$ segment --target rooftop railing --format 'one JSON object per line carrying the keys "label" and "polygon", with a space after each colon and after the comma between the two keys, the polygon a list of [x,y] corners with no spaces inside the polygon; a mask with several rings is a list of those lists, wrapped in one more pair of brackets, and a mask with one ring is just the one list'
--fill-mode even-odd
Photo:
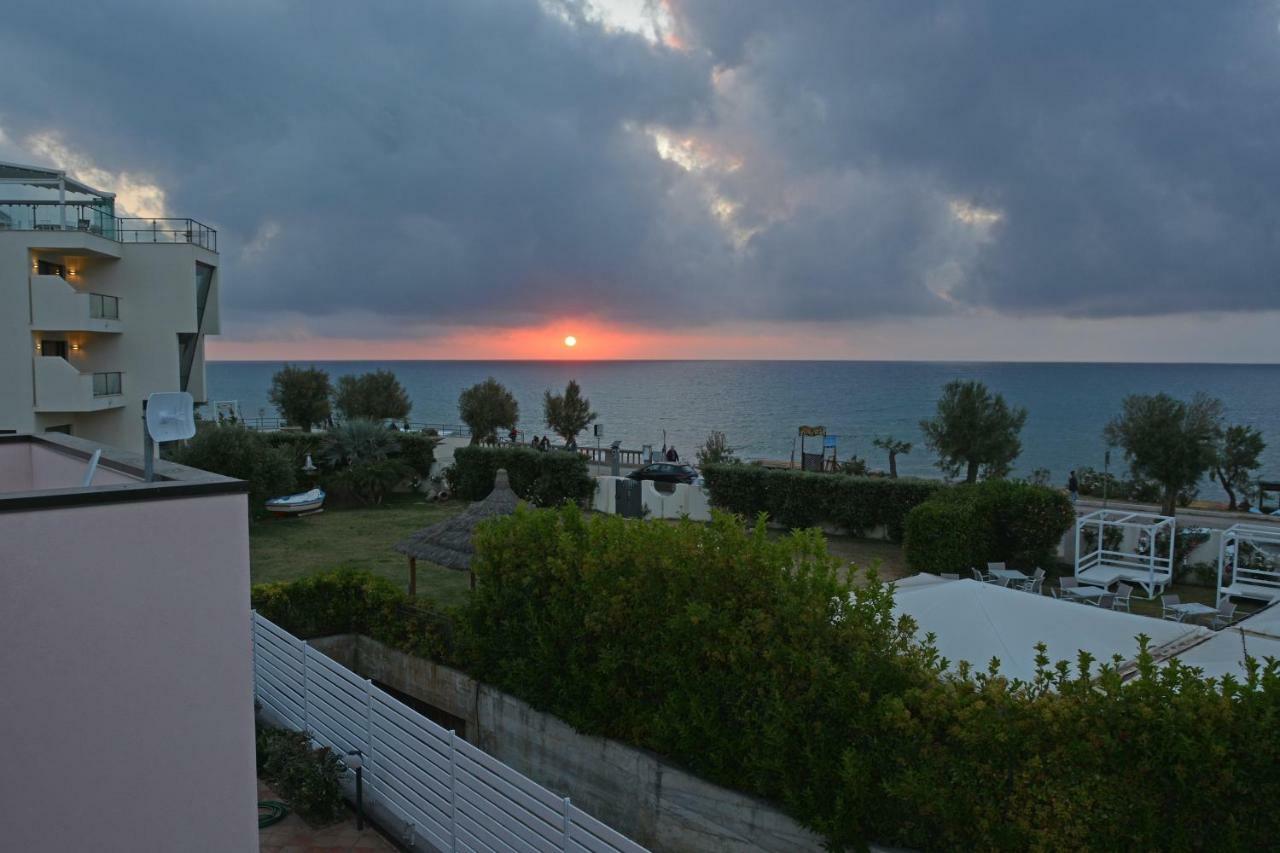
{"label": "rooftop railing", "polygon": [[95,234],[117,242],[186,243],[217,251],[217,230],[189,218],[161,218],[117,217],[87,202],[25,201],[0,201],[0,230],[47,231],[82,231]]}

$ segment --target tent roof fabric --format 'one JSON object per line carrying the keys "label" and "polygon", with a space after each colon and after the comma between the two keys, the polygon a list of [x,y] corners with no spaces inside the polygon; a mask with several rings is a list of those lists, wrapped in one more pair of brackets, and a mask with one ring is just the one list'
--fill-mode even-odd
{"label": "tent roof fabric", "polygon": [[98,190],[67,176],[66,171],[47,167],[32,166],[0,161],[0,179],[12,182],[23,182],[30,181],[33,186],[44,186],[52,182],[63,181],[65,187],[68,191],[107,198],[114,198],[114,194]]}
{"label": "tent roof fabric", "polygon": [[1245,653],[1261,662],[1267,657],[1280,658],[1280,604],[1272,604],[1241,620],[1231,627],[1214,633],[1206,640],[1175,656],[1180,662],[1201,668],[1205,677],[1220,677],[1228,673],[1242,679],[1246,676]]}
{"label": "tent roof fabric", "polygon": [[1030,682],[1035,676],[1036,643],[1044,642],[1051,662],[1062,660],[1074,663],[1082,649],[1101,662],[1109,662],[1115,654],[1128,663],[1136,657],[1139,633],[1150,637],[1152,649],[1188,642],[1211,633],[1206,628],[1069,602],[968,579],[927,582],[908,579],[898,583],[894,609],[915,619],[919,635],[934,633],[938,652],[954,665],[963,660],[984,671],[991,658],[998,658],[1002,675]]}
{"label": "tent roof fabric", "polygon": [[469,571],[474,554],[473,535],[476,528],[481,522],[490,518],[513,514],[520,501],[510,487],[508,475],[504,468],[496,471],[494,487],[490,494],[482,500],[474,503],[463,512],[417,531],[394,546],[395,550],[412,558],[421,559],[455,570]]}

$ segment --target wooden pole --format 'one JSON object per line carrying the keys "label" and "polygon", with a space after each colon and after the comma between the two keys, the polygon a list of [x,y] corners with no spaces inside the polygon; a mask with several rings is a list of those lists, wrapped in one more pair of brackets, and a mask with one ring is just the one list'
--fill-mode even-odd
{"label": "wooden pole", "polygon": [[409,556],[409,585],[408,594],[411,599],[416,599],[416,557]]}

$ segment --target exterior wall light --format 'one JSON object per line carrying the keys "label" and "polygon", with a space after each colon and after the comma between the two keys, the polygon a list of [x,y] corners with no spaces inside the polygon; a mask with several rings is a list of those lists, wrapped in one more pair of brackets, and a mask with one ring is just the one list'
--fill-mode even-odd
{"label": "exterior wall light", "polygon": [[79,343],[74,343],[74,341],[71,345],[71,349],[74,351],[78,351],[82,348],[81,347]]}

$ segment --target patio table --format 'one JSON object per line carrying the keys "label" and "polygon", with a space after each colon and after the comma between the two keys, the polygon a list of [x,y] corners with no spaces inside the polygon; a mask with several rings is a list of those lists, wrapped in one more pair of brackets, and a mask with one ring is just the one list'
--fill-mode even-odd
{"label": "patio table", "polygon": [[1027,575],[1019,571],[1010,569],[994,569],[989,571],[989,574],[1006,582],[1024,582],[1030,579]]}
{"label": "patio table", "polygon": [[1104,587],[1085,586],[1068,587],[1061,590],[1062,594],[1086,602],[1097,604],[1099,599],[1105,596],[1115,595]]}
{"label": "patio table", "polygon": [[1218,612],[1216,608],[1197,602],[1188,602],[1170,606],[1166,609],[1182,614],[1184,618],[1195,618],[1212,615]]}

